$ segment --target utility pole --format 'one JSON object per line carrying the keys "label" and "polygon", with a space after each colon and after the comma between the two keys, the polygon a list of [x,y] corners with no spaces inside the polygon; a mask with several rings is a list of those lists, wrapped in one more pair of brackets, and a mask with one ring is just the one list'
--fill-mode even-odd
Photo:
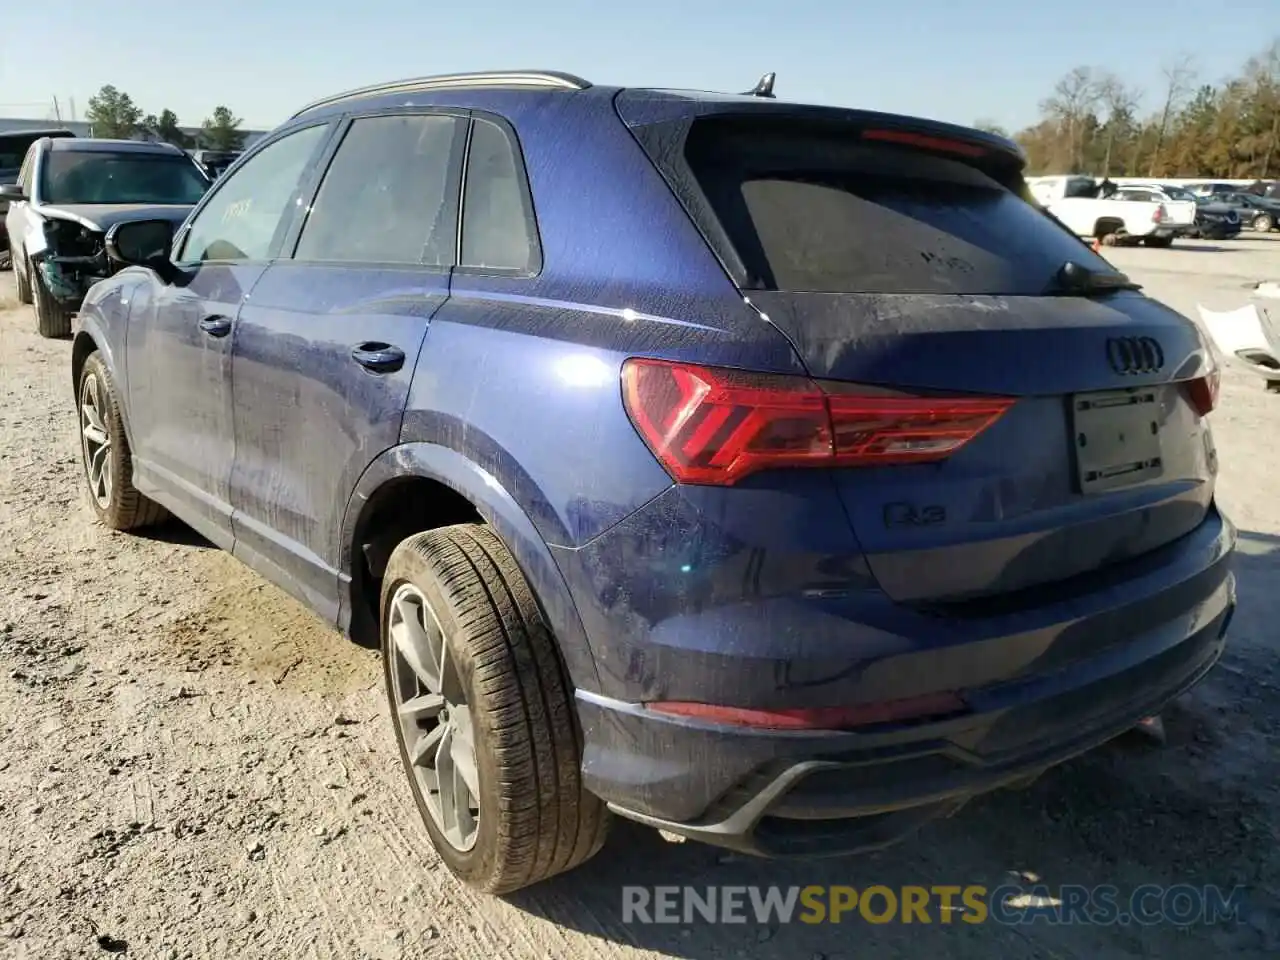
{"label": "utility pole", "polygon": [[53,103],[55,119],[56,121],[61,122],[61,116],[60,107],[56,94],[53,98]]}

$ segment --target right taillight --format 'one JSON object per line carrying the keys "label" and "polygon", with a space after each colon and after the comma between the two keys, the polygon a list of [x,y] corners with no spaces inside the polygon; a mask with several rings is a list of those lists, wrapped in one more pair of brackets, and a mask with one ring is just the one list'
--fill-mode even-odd
{"label": "right taillight", "polygon": [[1215,369],[1207,375],[1184,383],[1188,399],[1200,417],[1206,416],[1216,407],[1220,389],[1220,371]]}
{"label": "right taillight", "polygon": [[762,374],[667,361],[635,358],[623,364],[623,397],[629,417],[656,457],[678,483],[730,485],[748,474],[771,468],[865,466],[937,461],[950,455],[990,426],[1014,401],[1006,398],[922,397],[844,384],[822,385],[808,378]]}

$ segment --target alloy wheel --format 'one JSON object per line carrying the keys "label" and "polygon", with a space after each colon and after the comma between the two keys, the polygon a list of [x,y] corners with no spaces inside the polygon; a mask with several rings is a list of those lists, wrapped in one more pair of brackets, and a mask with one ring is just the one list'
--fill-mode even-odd
{"label": "alloy wheel", "polygon": [[454,849],[465,853],[475,845],[479,826],[479,773],[473,720],[462,679],[441,624],[421,590],[406,582],[395,591],[390,602],[388,629],[393,703],[411,768],[434,825]]}
{"label": "alloy wheel", "polygon": [[109,509],[113,480],[111,469],[111,440],[104,419],[105,406],[102,386],[97,376],[91,372],[83,380],[80,399],[80,421],[85,469],[91,495],[101,509]]}

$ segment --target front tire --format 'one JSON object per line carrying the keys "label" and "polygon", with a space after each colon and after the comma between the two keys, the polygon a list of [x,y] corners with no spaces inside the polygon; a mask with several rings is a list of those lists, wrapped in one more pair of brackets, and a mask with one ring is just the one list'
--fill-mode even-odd
{"label": "front tire", "polygon": [[77,388],[82,460],[92,508],[100,522],[114,530],[132,530],[157,523],[169,516],[164,508],[140,494],[132,485],[132,459],[124,429],[117,390],[100,355],[95,352],[87,358],[81,370]]}
{"label": "front tire", "polygon": [[385,572],[381,600],[381,630],[385,680],[401,755],[414,797],[436,851],[452,872],[476,891],[496,894],[512,892],[578,866],[601,849],[610,817],[603,803],[583,788],[581,739],[568,674],[532,592],[511,555],[493,531],[482,524],[462,524],[414,535],[395,548]]}
{"label": "front tire", "polygon": [[15,256],[13,262],[13,270],[15,278],[17,297],[20,303],[24,305],[32,305],[33,299],[27,269]]}
{"label": "front tire", "polygon": [[37,330],[41,337],[52,339],[68,338],[72,332],[72,318],[75,311],[67,309],[56,301],[37,273],[28,278],[33,289],[35,310],[37,321]]}

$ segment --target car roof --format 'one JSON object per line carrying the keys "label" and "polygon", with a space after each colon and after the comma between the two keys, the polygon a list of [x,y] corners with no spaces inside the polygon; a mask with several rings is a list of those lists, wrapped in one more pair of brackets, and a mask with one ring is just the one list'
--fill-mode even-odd
{"label": "car roof", "polygon": [[8,138],[37,139],[45,137],[58,138],[75,138],[74,132],[63,128],[42,128],[38,129],[4,130],[0,131],[0,140]]}
{"label": "car roof", "polygon": [[62,152],[117,152],[158,153],[182,155],[183,151],[170,143],[116,139],[94,138],[66,138],[64,139],[51,139],[48,145],[51,150]]}
{"label": "car roof", "polygon": [[[553,70],[499,70],[483,72],[427,76],[383,83],[334,94],[315,101],[295,112],[279,129],[292,128],[300,122],[327,119],[355,108],[372,111],[396,107],[447,106],[463,109],[499,108],[515,99],[572,96],[613,99],[622,97],[649,120],[668,119],[679,115],[745,111],[765,113],[780,112],[817,119],[835,119],[883,122],[926,128],[929,134],[955,135],[985,144],[1023,164],[1025,155],[1020,147],[1008,138],[961,126],[923,118],[775,99],[772,92],[774,74],[766,74],[751,93],[733,93],[640,86],[630,87],[596,85],[574,74]],[[623,117],[630,124],[635,117]]]}

